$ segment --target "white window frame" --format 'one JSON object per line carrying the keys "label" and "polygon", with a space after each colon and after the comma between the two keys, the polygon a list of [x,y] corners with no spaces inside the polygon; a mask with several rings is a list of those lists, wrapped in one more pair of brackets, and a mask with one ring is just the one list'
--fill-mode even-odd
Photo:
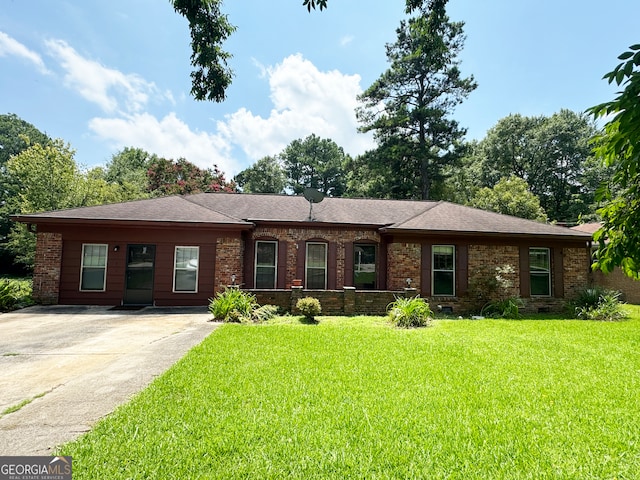
{"label": "white window frame", "polygon": [[[184,294],[191,294],[198,293],[199,273],[199,265],[200,257],[199,253],[200,247],[191,245],[180,245],[174,247],[174,257],[173,280],[173,287],[172,289],[173,293]],[[187,267],[177,267],[177,255],[178,249],[184,249],[195,249],[197,254],[196,261],[197,261],[194,290],[176,290],[176,273],[179,271],[186,271],[191,270]]]}
{"label": "white window frame", "polygon": [[[273,275],[273,287],[269,287],[274,289],[277,288],[278,257],[279,251],[278,241],[274,240],[256,240],[255,244],[254,267],[254,284],[255,288],[265,288],[263,287],[258,287],[257,284],[258,271],[258,267],[269,268],[273,267],[274,272]],[[258,265],[258,244],[265,243],[274,244],[275,246],[274,265]]]}
{"label": "white window frame", "polygon": [[315,269],[319,269],[319,267],[309,267],[309,247],[312,245],[322,245],[324,248],[324,286],[320,290],[327,290],[328,264],[328,244],[325,242],[306,242],[305,263],[305,287],[309,288],[308,284],[309,270],[311,268]]}
{"label": "white window frame", "polygon": [[[456,250],[455,245],[432,245],[431,252],[431,292],[432,296],[441,297],[454,297],[456,294]],[[435,294],[435,272],[452,272],[452,294]],[[446,247],[452,249],[452,262],[453,264],[452,269],[435,269],[435,251],[437,247]]]}
{"label": "white window frame", "polygon": [[[546,247],[529,247],[529,292],[531,297],[535,297],[548,298],[552,296],[552,281],[551,276],[552,272],[551,265],[551,252],[550,248]],[[548,267],[546,271],[536,272],[539,273],[546,273],[548,281],[548,294],[533,294],[532,289],[532,283],[531,278],[533,274],[531,263],[531,257],[532,253],[537,250],[538,251],[546,251],[547,263]]]}
{"label": "white window frame", "polygon": [[[79,285],[79,291],[84,292],[102,292],[106,291],[106,278],[107,274],[108,254],[109,248],[108,244],[100,244],[89,243],[85,244],[82,244],[81,261]],[[104,247],[105,253],[104,258],[105,258],[103,269],[103,284],[102,289],[83,289],[83,274],[85,268],[100,268],[100,266],[85,266],[85,247]]]}

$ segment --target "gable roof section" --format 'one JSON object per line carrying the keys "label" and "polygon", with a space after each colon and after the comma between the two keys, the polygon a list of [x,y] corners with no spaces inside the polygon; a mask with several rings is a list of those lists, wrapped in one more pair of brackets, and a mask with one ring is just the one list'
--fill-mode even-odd
{"label": "gable roof section", "polygon": [[469,235],[541,236],[586,241],[590,240],[590,234],[566,228],[495,213],[446,202],[403,200],[363,199],[326,197],[321,203],[314,204],[309,219],[309,204],[303,196],[255,194],[202,193],[185,196],[173,196],[26,215],[17,215],[12,218],[25,223],[154,222],[169,224],[209,224],[213,226],[225,226],[251,228],[255,223],[294,224],[317,224],[337,226],[359,226],[379,229],[383,232],[424,234],[429,233],[450,233]]}

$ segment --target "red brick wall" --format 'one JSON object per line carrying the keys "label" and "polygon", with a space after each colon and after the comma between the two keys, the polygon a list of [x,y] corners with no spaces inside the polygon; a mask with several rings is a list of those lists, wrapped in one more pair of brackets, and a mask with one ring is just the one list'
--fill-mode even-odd
{"label": "red brick wall", "polygon": [[[380,242],[380,237],[378,233],[373,231],[355,229],[317,228],[271,228],[259,227],[252,233],[252,238],[273,238],[279,241],[285,241],[287,245],[286,285],[289,287],[294,279],[298,278],[296,273],[298,250],[298,242],[312,239],[317,240],[323,240],[329,243],[335,243],[337,247],[336,270],[336,288],[340,289],[345,286],[345,244],[360,241]],[[254,259],[247,259],[248,262]]]}
{"label": "red brick wall", "polygon": [[412,280],[411,287],[420,291],[421,287],[421,245],[418,243],[399,242],[389,244],[387,248],[387,253],[388,257],[387,264],[387,287],[391,290],[403,290],[407,285],[407,277]]}
{"label": "red brick wall", "polygon": [[60,281],[62,258],[62,249],[63,243],[61,234],[57,233],[39,232],[37,236],[36,244],[35,263],[33,277],[33,297],[35,301],[44,304],[58,304]]}
{"label": "red brick wall", "polygon": [[224,290],[225,287],[232,284],[232,275],[236,275],[235,283],[241,286],[244,282],[243,277],[243,267],[242,263],[243,255],[243,244],[240,238],[218,238],[216,248],[216,257],[215,280],[214,286],[216,292]]}
{"label": "red brick wall", "polygon": [[600,271],[593,272],[593,283],[609,290],[619,291],[623,294],[621,298],[625,302],[633,304],[640,304],[640,281],[631,278],[625,275],[620,268],[615,268],[612,272],[605,274]]}

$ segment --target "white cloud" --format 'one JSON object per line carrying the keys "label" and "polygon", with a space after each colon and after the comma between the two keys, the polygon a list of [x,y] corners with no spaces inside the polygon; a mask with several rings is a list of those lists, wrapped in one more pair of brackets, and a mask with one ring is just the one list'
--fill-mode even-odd
{"label": "white cloud", "polygon": [[267,119],[254,114],[243,108],[225,118],[225,122],[218,122],[218,130],[231,143],[238,145],[253,161],[264,156],[278,154],[293,140],[305,137],[313,133],[323,138],[330,138],[352,155],[362,153],[374,145],[371,135],[358,134],[355,113],[357,95],[362,92],[359,75],[345,75],[338,71],[321,72],[308,60],[297,54],[285,58],[280,64],[266,69],[271,91],[271,97],[274,107]]}
{"label": "white cloud", "polygon": [[219,136],[211,133],[194,131],[174,114],[170,113],[160,120],[148,113],[142,113],[124,116],[120,118],[93,118],[89,123],[89,128],[101,138],[108,141],[115,147],[119,149],[129,146],[137,147],[166,158],[176,159],[182,157],[203,168],[208,168],[217,165],[228,177],[232,177],[239,169],[230,158],[230,145]]}
{"label": "white cloud", "polygon": [[142,77],[136,74],[125,74],[117,70],[106,67],[95,61],[86,59],[77,53],[75,49],[62,40],[49,40],[44,43],[52,56],[59,60],[62,67],[66,72],[64,79],[67,86],[75,90],[87,100],[100,106],[105,112],[110,113],[121,111],[128,113],[136,113],[142,111],[149,101],[150,97],[162,97],[167,98],[167,94],[162,95],[154,83],[145,81]]}
{"label": "white cloud", "polygon": [[344,35],[340,40],[340,45],[344,47],[345,46],[349,44],[354,40],[354,36],[352,35]]}
{"label": "white cloud", "polygon": [[29,49],[24,45],[0,30],[0,56],[14,56],[22,58],[35,65],[40,72],[44,74],[48,74],[50,73],[39,54]]}

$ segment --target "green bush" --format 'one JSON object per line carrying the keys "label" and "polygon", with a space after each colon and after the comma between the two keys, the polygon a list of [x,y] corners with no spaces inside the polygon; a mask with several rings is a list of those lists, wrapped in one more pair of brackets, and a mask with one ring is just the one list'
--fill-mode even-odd
{"label": "green bush", "polygon": [[32,284],[31,280],[8,279],[0,279],[0,311],[5,312],[25,307],[34,304],[32,297]]}
{"label": "green bush", "polygon": [[389,317],[392,323],[396,326],[404,328],[420,327],[429,326],[433,317],[433,313],[425,299],[416,296],[411,298],[399,297],[387,307]]}
{"label": "green bush", "polygon": [[619,299],[621,293],[616,291],[607,290],[601,287],[597,286],[586,289],[581,292],[575,301],[571,303],[571,307],[576,318],[591,320],[603,320],[612,321],[619,320],[627,316],[623,308],[623,304]]}
{"label": "green bush", "polygon": [[321,313],[321,305],[320,301],[316,298],[312,297],[305,297],[298,300],[296,304],[296,308],[309,320],[314,320],[316,316]]}
{"label": "green bush", "polygon": [[520,318],[520,310],[524,305],[523,301],[520,298],[514,297],[504,299],[491,301],[484,306],[481,311],[481,315],[492,318],[516,319]]}
{"label": "green bush", "polygon": [[255,309],[252,315],[251,320],[256,323],[261,323],[270,320],[278,314],[278,307],[273,305],[264,305]]}
{"label": "green bush", "polygon": [[217,293],[214,299],[210,299],[209,310],[215,319],[231,323],[238,323],[246,321],[251,321],[253,313],[259,306],[254,295],[236,288],[232,287]]}

